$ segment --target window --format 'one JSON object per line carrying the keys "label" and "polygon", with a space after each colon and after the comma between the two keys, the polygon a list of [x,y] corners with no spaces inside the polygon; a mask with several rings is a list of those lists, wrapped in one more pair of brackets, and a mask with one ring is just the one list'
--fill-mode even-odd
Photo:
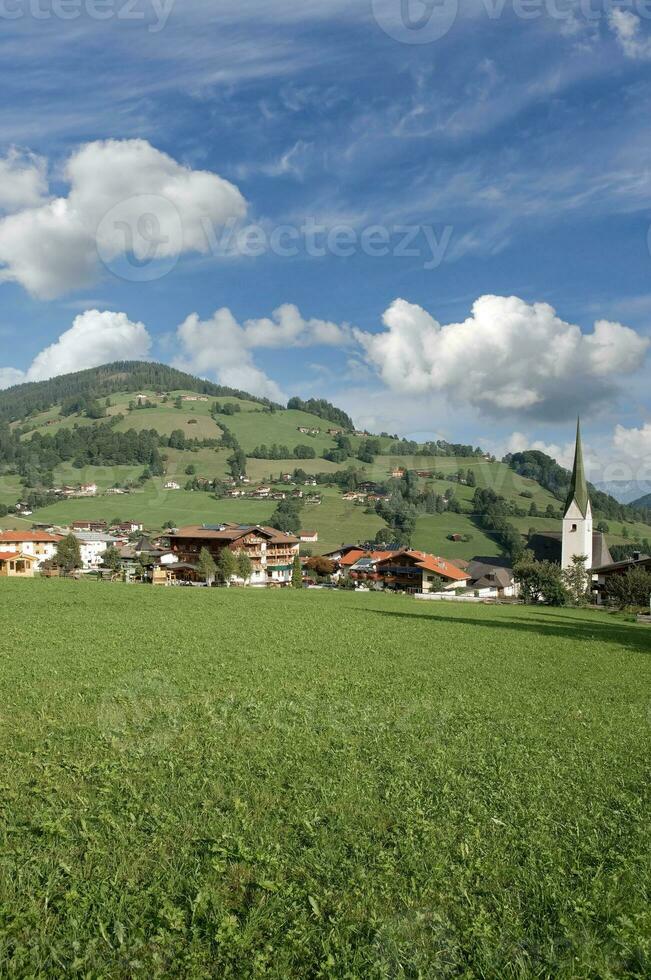
{"label": "window", "polygon": [[573,524],[572,525],[571,530],[572,532],[576,532],[577,530],[577,524],[575,523]]}

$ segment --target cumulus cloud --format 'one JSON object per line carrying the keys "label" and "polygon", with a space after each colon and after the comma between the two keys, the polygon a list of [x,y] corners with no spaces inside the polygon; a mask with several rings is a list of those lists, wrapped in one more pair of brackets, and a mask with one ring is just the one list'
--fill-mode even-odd
{"label": "cumulus cloud", "polygon": [[356,330],[354,334],[386,385],[396,392],[419,394],[439,391],[458,404],[465,403],[492,415],[521,414],[554,420],[613,395],[617,390],[617,378],[631,373],[640,367],[650,342],[619,322],[598,320],[591,335],[582,333],[580,327],[561,320],[550,305],[543,303],[528,304],[518,297],[481,296],[473,305],[472,315],[463,322],[443,325],[421,307],[398,298],[383,314],[384,331],[374,334]]}
{"label": "cumulus cloud", "polygon": [[20,383],[45,380],[52,377],[93,367],[116,360],[135,360],[147,358],[151,344],[151,338],[143,323],[130,321],[125,313],[108,311],[88,310],[75,318],[71,327],[60,336],[57,341],[40,352],[35,358],[26,372],[11,368],[0,368],[0,389]]}
{"label": "cumulus cloud", "polygon": [[270,318],[251,319],[240,324],[228,308],[219,309],[208,320],[201,320],[197,313],[191,314],[177,329],[177,339],[181,352],[176,361],[178,367],[200,374],[213,374],[223,384],[276,400],[284,400],[280,387],[255,365],[251,351],[257,348],[282,348],[324,345],[339,346],[349,343],[353,337],[350,326],[313,318],[305,319],[294,304],[284,304],[275,310]]}
{"label": "cumulus cloud", "polygon": [[649,467],[651,463],[651,423],[646,422],[639,428],[627,428],[621,425],[615,427],[613,438],[613,445],[620,455],[627,459],[637,461],[643,460]]}
{"label": "cumulus cloud", "polygon": [[26,380],[25,373],[17,369],[8,367],[6,368],[0,368],[0,390],[19,384]]}
{"label": "cumulus cloud", "polygon": [[[534,439],[521,432],[512,432],[507,442],[506,453],[518,453],[530,450],[536,450],[544,453],[552,458],[566,469],[571,469],[573,465],[575,446],[574,442],[567,442],[562,445]],[[589,469],[586,458],[588,454],[584,445],[584,461]]]}
{"label": "cumulus cloud", "polygon": [[237,187],[211,172],[191,170],[150,145],[146,140],[98,141],[87,144],[70,157],[64,170],[70,193],[33,207],[25,207],[0,220],[0,281],[16,281],[38,298],[52,298],[90,284],[99,278],[102,260],[108,268],[117,257],[134,254],[135,278],[148,278],[141,272],[144,264],[173,259],[186,252],[208,253],[210,242],[207,230],[244,216],[247,206]]}
{"label": "cumulus cloud", "polygon": [[630,11],[614,7],[610,11],[608,21],[620,47],[626,56],[633,59],[642,59],[651,57],[651,39],[641,35],[641,20],[639,16]]}
{"label": "cumulus cloud", "polygon": [[[628,481],[640,484],[640,496],[645,491],[641,483],[651,480],[651,423],[645,423],[641,426],[628,428],[620,424],[616,425],[612,433],[584,438],[583,448],[586,473],[592,482]],[[572,469],[575,447],[574,440],[561,444],[551,443],[536,439],[521,432],[513,432],[507,441],[506,452],[520,452],[526,450],[538,450],[545,453],[567,469]]]}
{"label": "cumulus cloud", "polygon": [[5,158],[0,158],[0,211],[11,212],[17,209],[36,206],[42,202],[47,193],[46,162],[42,157],[12,147]]}

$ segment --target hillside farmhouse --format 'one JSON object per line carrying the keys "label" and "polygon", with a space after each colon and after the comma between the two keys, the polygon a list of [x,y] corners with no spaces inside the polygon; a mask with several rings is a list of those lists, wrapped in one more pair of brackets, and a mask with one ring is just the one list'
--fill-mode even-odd
{"label": "hillside farmhouse", "polygon": [[298,536],[301,543],[314,543],[318,542],[319,535],[317,530],[300,530]]}

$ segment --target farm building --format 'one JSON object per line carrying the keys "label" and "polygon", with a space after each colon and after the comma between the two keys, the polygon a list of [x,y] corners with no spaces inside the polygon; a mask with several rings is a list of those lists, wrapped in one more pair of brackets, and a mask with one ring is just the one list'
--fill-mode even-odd
{"label": "farm building", "polygon": [[314,530],[300,530],[298,536],[301,543],[314,543],[318,542],[318,531]]}

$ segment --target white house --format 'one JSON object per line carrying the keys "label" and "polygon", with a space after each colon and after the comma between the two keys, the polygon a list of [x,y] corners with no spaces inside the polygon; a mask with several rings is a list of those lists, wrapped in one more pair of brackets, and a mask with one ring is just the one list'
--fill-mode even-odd
{"label": "white house", "polygon": [[102,564],[104,553],[110,545],[116,546],[123,543],[123,539],[117,538],[107,534],[96,532],[75,532],[74,535],[79,542],[83,571],[94,571]]}
{"label": "white house", "polygon": [[86,496],[92,496],[97,494],[98,488],[96,483],[90,483],[88,484],[82,484],[79,489],[79,494]]}
{"label": "white house", "polygon": [[56,535],[45,532],[9,531],[0,532],[0,552],[16,552],[36,558],[35,569],[39,569],[43,562],[54,557],[58,543],[63,535]]}
{"label": "white house", "polygon": [[164,488],[170,490],[180,490],[181,488],[180,484],[173,480],[169,480],[164,484]]}
{"label": "white house", "polygon": [[314,543],[318,542],[318,530],[301,530],[298,535],[301,543]]}

